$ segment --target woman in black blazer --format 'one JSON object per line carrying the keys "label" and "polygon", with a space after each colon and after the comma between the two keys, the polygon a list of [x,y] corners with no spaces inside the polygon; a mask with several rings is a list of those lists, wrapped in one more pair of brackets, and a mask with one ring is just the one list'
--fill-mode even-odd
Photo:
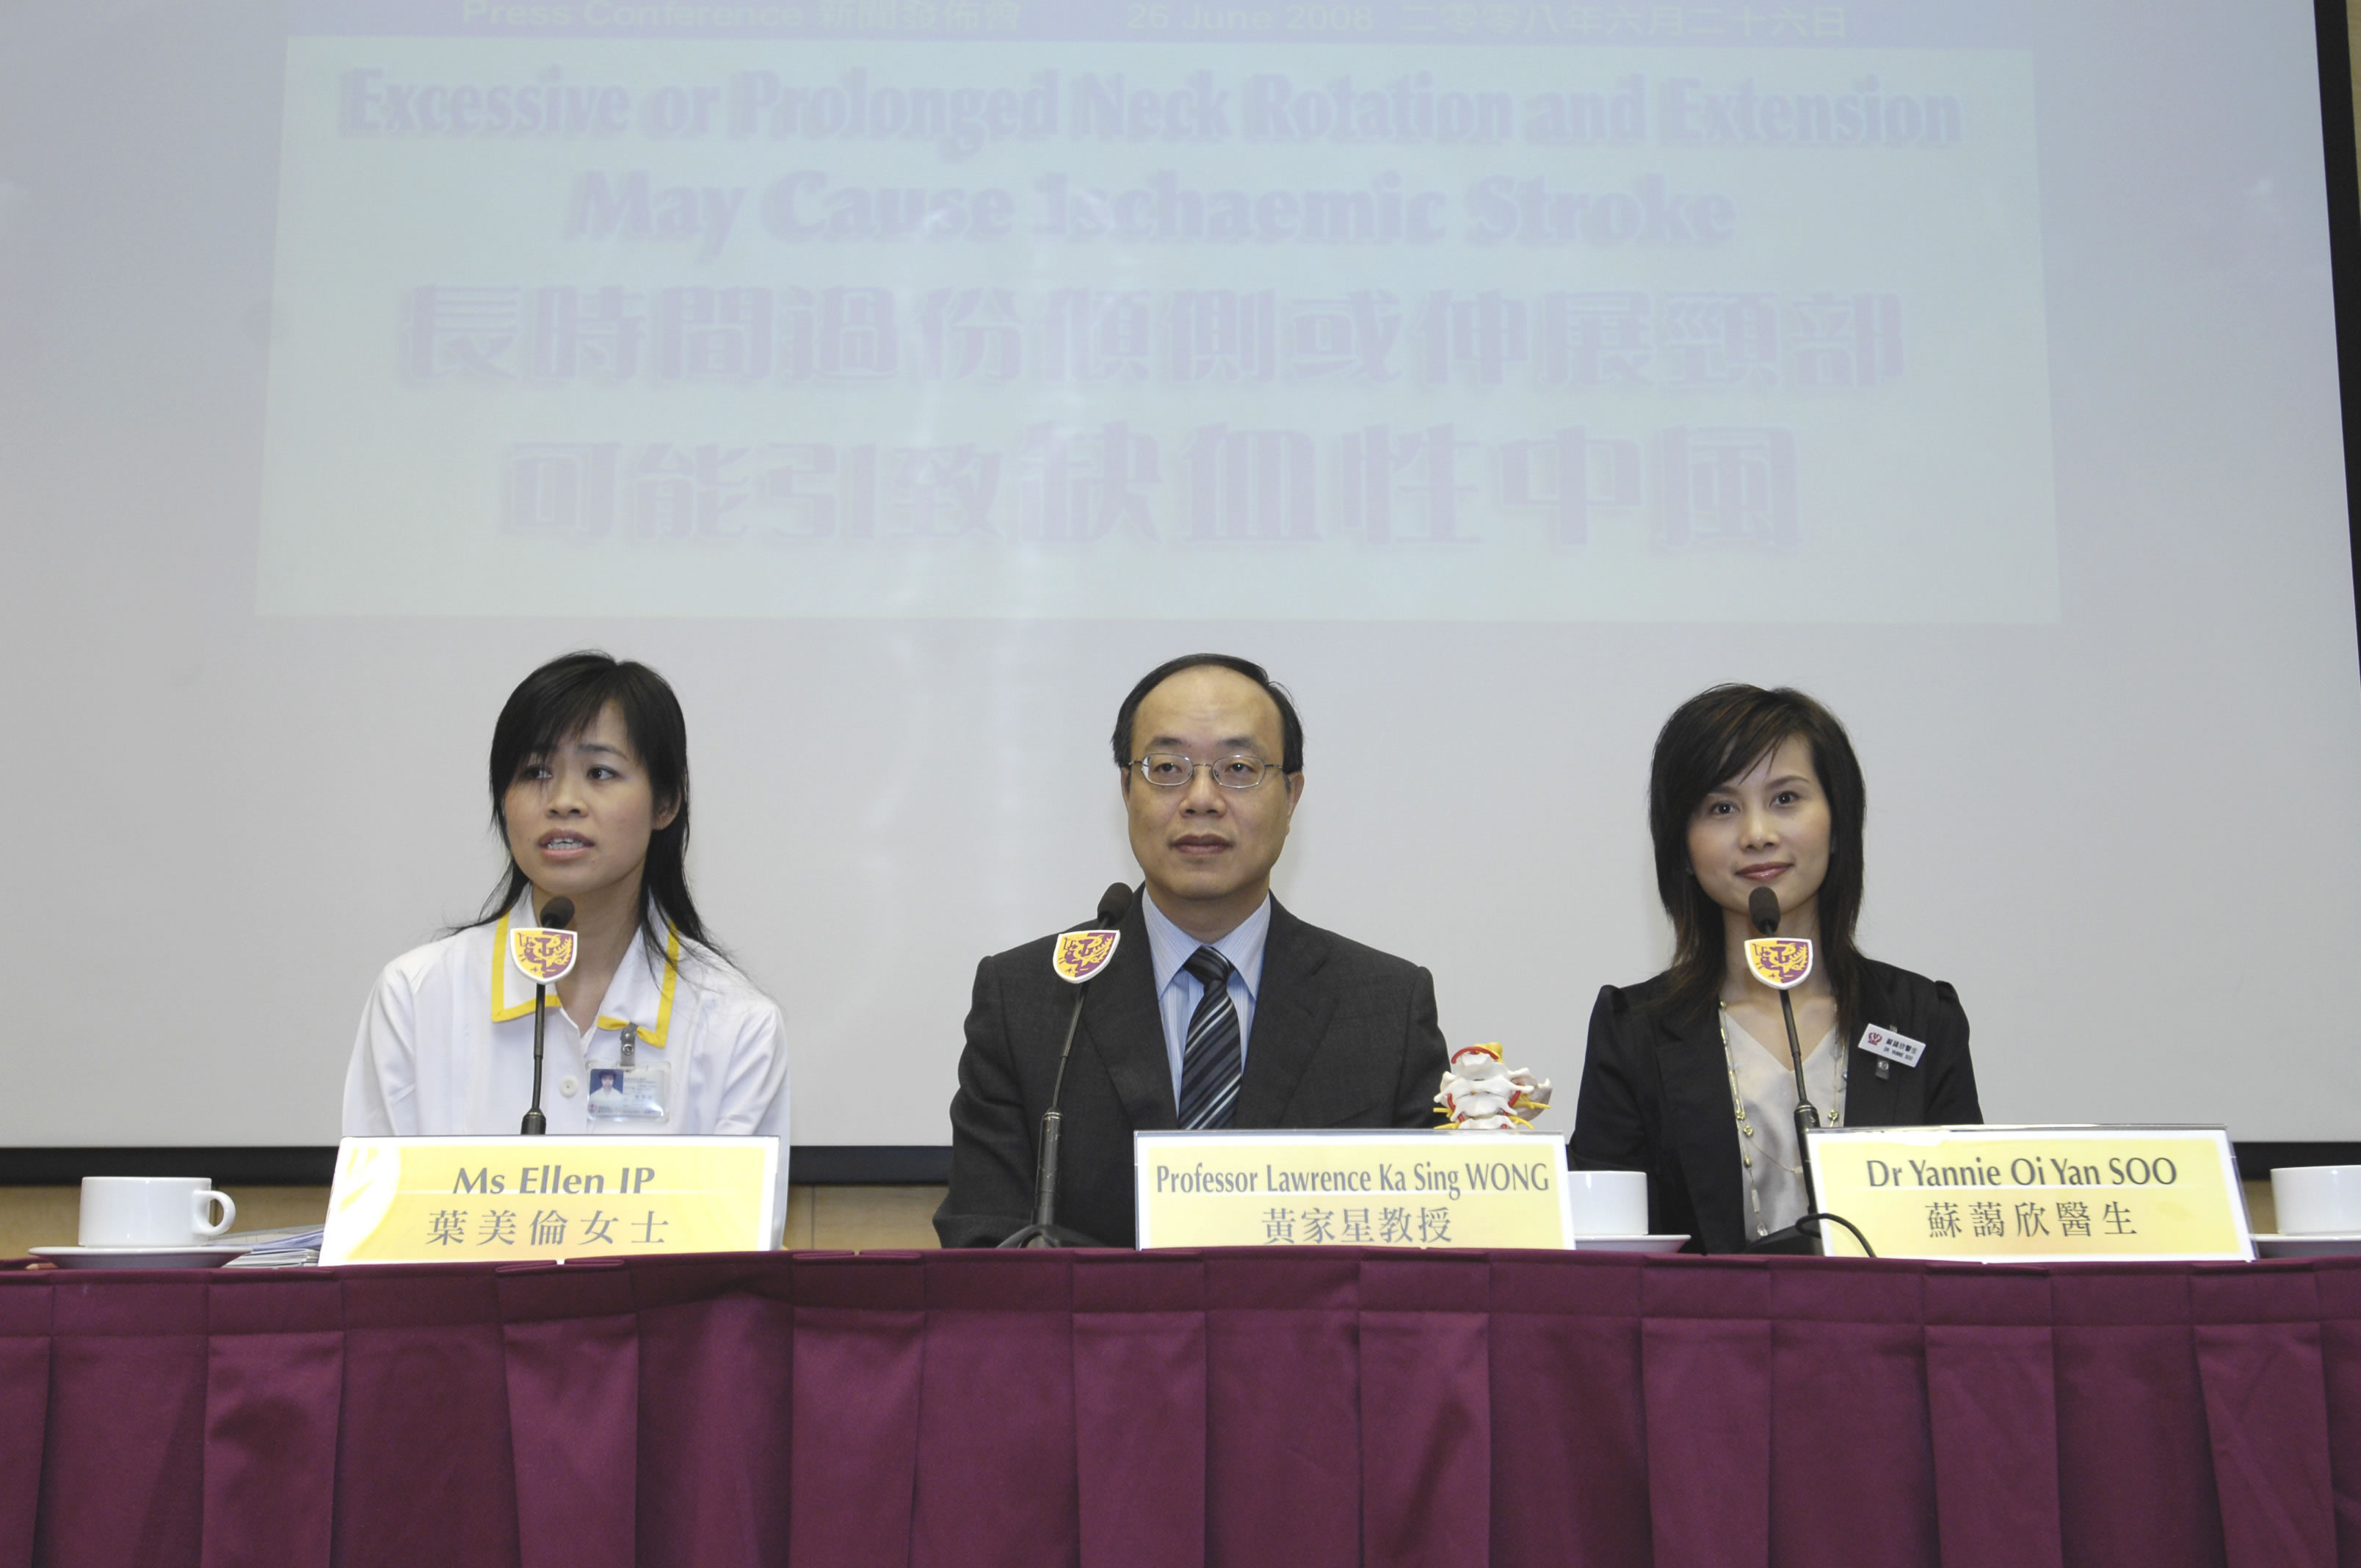
{"label": "woman in black blazer", "polygon": [[1830,713],[1801,692],[1734,685],[1713,687],[1678,707],[1659,734],[1652,769],[1650,815],[1659,894],[1675,929],[1672,967],[1635,987],[1603,986],[1591,1019],[1572,1149],[1577,1168],[1638,1169],[1649,1174],[1651,1232],[1690,1234],[1704,1252],[1737,1252],[1791,1224],[1804,1211],[1791,1057],[1777,993],[1753,978],[1743,960],[1751,897],[1767,886],[1780,900],[1780,935],[1812,939],[1816,959],[1811,976],[1792,992],[1808,1091],[1823,1125],[1871,1126],[1980,1123],[1967,1021],[1951,986],[1864,958],[1852,944],[1862,884],[1863,780],[1845,731]]}

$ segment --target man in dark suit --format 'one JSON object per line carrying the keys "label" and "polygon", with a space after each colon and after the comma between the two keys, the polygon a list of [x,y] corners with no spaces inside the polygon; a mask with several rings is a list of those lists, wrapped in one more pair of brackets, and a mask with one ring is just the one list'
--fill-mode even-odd
{"label": "man in dark suit", "polygon": [[[1063,1239],[1074,1245],[1134,1245],[1133,1132],[1188,1128],[1429,1127],[1446,1055],[1427,970],[1300,921],[1269,897],[1269,879],[1303,788],[1301,726],[1286,694],[1259,665],[1223,654],[1177,658],[1143,677],[1120,707],[1112,743],[1145,890],[1124,919],[1115,956],[1093,980],[1062,1088],[1058,1215]],[[980,963],[953,1103],[952,1180],[934,1223],[945,1246],[993,1246],[1030,1222],[1039,1123],[1050,1099],[1074,991],[1051,970],[1051,936]]]}

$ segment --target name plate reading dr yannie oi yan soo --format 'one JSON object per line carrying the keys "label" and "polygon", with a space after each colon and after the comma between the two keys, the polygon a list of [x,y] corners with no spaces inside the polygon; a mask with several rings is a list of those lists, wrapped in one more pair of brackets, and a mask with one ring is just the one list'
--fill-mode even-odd
{"label": "name plate reading dr yannie oi yan soo", "polygon": [[1574,1245],[1570,1191],[1565,1182],[1565,1135],[1528,1131],[1144,1132],[1135,1134],[1137,1246],[1147,1248],[1262,1245],[1345,1245],[1560,1249]]}
{"label": "name plate reading dr yannie oi yan soo", "polygon": [[[1858,1225],[1880,1256],[2011,1262],[2243,1260],[2255,1255],[2227,1133],[2223,1127],[2061,1125],[1813,1129],[1805,1135],[1820,1209]],[[1826,1224],[1825,1249],[1831,1255],[1861,1255],[1860,1246],[1842,1226]]]}
{"label": "name plate reading dr yannie oi yan soo", "polygon": [[567,1259],[621,1255],[766,1250],[775,1245],[782,1218],[774,1212],[779,1146],[776,1137],[548,1135],[492,1137],[352,1137],[342,1140],[320,1259],[322,1264]]}

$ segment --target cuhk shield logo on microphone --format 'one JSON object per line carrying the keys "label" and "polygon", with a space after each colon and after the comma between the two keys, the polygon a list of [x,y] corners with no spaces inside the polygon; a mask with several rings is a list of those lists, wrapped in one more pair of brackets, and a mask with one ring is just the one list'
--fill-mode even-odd
{"label": "cuhk shield logo on microphone", "polygon": [[1120,933],[1107,929],[1093,929],[1064,933],[1058,938],[1053,955],[1053,967],[1060,979],[1078,984],[1091,978],[1110,961],[1117,947]]}
{"label": "cuhk shield logo on microphone", "polygon": [[1784,991],[1802,983],[1811,972],[1813,959],[1811,942],[1806,938],[1775,937],[1752,938],[1745,944],[1746,959],[1753,974],[1767,986]]}
{"label": "cuhk shield logo on microphone", "polygon": [[577,934],[571,930],[520,927],[510,931],[510,952],[516,968],[530,981],[537,984],[552,984],[569,972],[576,959]]}

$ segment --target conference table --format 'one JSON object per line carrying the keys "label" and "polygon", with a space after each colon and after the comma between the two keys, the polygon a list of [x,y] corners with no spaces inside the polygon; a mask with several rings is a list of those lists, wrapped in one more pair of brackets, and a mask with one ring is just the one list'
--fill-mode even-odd
{"label": "conference table", "polygon": [[2269,1565],[2361,1563],[2361,1258],[2240,1264],[1993,1266],[1866,1260],[1277,1248],[1182,1252],[777,1254],[269,1271],[0,1271],[0,1563],[603,1568],[624,1564],[1623,1564]]}

